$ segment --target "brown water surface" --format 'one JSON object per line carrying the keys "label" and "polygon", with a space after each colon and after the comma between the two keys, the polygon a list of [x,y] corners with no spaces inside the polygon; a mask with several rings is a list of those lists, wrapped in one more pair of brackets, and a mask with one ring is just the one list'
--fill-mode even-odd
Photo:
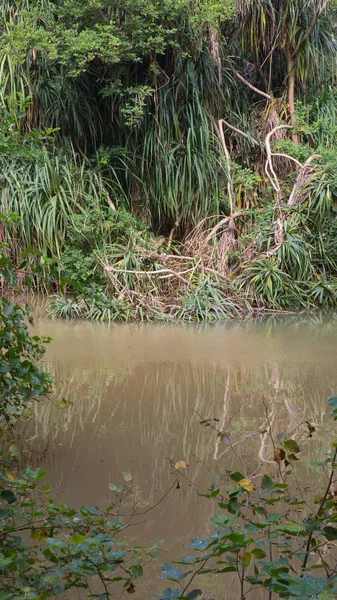
{"label": "brown water surface", "polygon": [[[310,463],[334,436],[333,426],[326,419],[327,399],[337,393],[337,320],[333,318],[275,317],[238,323],[211,325],[120,325],[106,326],[81,322],[52,321],[41,317],[36,319],[36,333],[53,337],[46,356],[45,366],[56,378],[56,392],[52,402],[42,402],[36,407],[24,433],[33,457],[48,470],[48,479],[63,502],[78,506],[82,504],[107,505],[112,496],[107,485],[122,482],[123,472],[133,472],[134,482],[127,509],[142,511],[155,504],[166,494],[176,477],[168,459],[186,461],[188,468],[184,471],[180,489],[173,488],[160,504],[145,515],[135,519],[129,533],[134,542],[147,544],[159,539],[165,539],[163,561],[183,556],[190,539],[211,533],[210,517],[219,511],[216,504],[197,496],[196,489],[207,489],[214,479],[209,470],[244,469],[248,475],[271,457],[272,447],[268,436],[259,434],[269,420],[275,436],[282,431],[292,432],[305,419],[316,425],[315,439],[302,442],[305,458],[299,463],[298,478],[304,483],[316,476]],[[208,427],[200,425],[201,419],[219,419],[211,422],[220,430],[228,430],[237,455]],[[138,591],[135,597],[145,599],[164,587],[162,582],[148,581],[146,591]],[[73,406],[61,408],[57,405],[62,396],[71,399]],[[271,474],[276,470],[272,465],[265,463]],[[159,575],[155,567],[150,579]],[[301,427],[294,435],[301,439]],[[222,598],[232,597],[223,592]]]}

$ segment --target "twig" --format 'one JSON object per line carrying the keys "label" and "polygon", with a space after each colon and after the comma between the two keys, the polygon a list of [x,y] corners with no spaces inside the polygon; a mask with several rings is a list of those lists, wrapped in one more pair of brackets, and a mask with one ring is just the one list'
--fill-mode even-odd
{"label": "twig", "polygon": [[[334,467],[337,456],[337,448],[336,448],[333,455],[332,462],[332,467],[330,476],[326,490],[316,514],[316,518],[319,517],[328,496],[335,471]],[[309,558],[311,543],[313,535],[313,531],[311,531],[309,535],[306,547],[305,555],[302,566],[301,571],[302,569],[302,576],[307,564]]]}
{"label": "twig", "polygon": [[194,579],[199,572],[204,568],[209,558],[208,558],[206,559],[205,559],[200,567],[194,572],[189,581],[185,587],[182,592],[182,596],[184,596],[185,592],[191,584]]}
{"label": "twig", "polygon": [[118,516],[129,516],[133,517],[134,516],[138,516],[146,514],[158,506],[166,497],[173,488],[178,482],[180,480],[176,479],[170,487],[165,493],[159,500],[159,501],[144,511],[140,512],[135,512],[131,514],[122,513]]}

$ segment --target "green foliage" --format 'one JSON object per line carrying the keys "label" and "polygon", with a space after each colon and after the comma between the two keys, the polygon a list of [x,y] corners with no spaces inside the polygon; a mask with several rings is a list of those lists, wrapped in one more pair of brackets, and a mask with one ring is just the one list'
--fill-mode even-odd
{"label": "green foliage", "polygon": [[0,420],[10,421],[12,417],[21,416],[29,406],[30,401],[50,393],[52,381],[50,377],[39,368],[38,363],[44,353],[44,349],[41,344],[50,341],[46,338],[40,339],[39,337],[30,335],[28,329],[27,322],[32,323],[28,310],[10,302],[2,296],[0,302],[0,342],[1,348],[0,371]]}
{"label": "green foliage", "polygon": [[[23,598],[34,600],[52,597],[72,589],[87,589],[94,599],[109,598],[111,585],[116,584],[127,593],[135,592],[135,581],[143,574],[143,563],[156,555],[155,548],[128,548],[121,535],[127,526],[121,517],[116,515],[116,508],[129,493],[133,478],[129,472],[124,474],[124,484],[118,487],[111,485],[110,490],[115,492],[109,505],[104,511],[91,506],[83,506],[77,510],[55,502],[51,487],[41,484],[46,472],[42,468],[33,469],[29,467],[19,470],[17,460],[20,455],[20,447],[16,443],[0,452],[0,546],[1,598],[8,600]],[[40,369],[38,362],[44,355],[43,342],[50,341],[29,335],[27,323],[33,324],[28,310],[1,297],[0,302],[0,337],[1,345],[0,368],[0,424],[4,425],[0,430],[1,438],[5,432],[4,428],[13,418],[26,416],[30,402],[51,392],[52,378]],[[11,261],[6,257],[6,248],[2,248],[0,272],[2,278],[14,286],[15,282]],[[90,588],[90,580],[94,580],[94,586]],[[2,447],[7,445],[2,439]]]}
{"label": "green foliage", "polygon": [[246,266],[239,278],[237,283],[239,290],[244,289],[250,299],[259,306],[267,305],[273,308],[298,308],[301,304],[305,306],[301,289],[291,276],[281,269],[278,260],[274,258],[261,258]]}
{"label": "green foliage", "polygon": [[179,306],[173,309],[173,316],[183,321],[214,321],[225,320],[240,316],[242,309],[242,305],[234,299],[234,292],[229,286],[225,286],[223,281],[219,280],[215,280],[211,276],[206,276],[198,281],[194,289],[186,289],[185,293]]}
{"label": "green foliage", "polygon": [[72,319],[77,319],[82,318],[93,321],[107,322],[122,321],[128,321],[132,316],[132,305],[125,300],[121,301],[109,298],[99,286],[93,286],[90,288],[81,287],[81,294],[73,298],[57,296],[51,302],[49,308],[49,313],[53,318]]}
{"label": "green foliage", "polygon": [[[7,224],[2,234],[16,267],[27,245],[40,249],[44,258],[44,277],[35,277],[35,285],[61,295],[52,308],[59,316],[76,317],[89,313],[94,319],[110,320],[117,312],[121,318],[177,318],[192,320],[228,318],[246,310],[246,302],[260,308],[295,310],[322,307],[335,308],[337,163],[334,65],[337,53],[334,29],[337,4],[331,1],[318,6],[313,0],[250,1],[218,0],[86,0],[80,1],[18,0],[1,4],[0,71],[0,212],[19,215],[19,220]],[[188,272],[183,290],[178,263],[167,265],[164,243],[151,235],[150,231],[168,237],[166,251],[178,239]],[[228,248],[225,243],[229,222],[208,240],[206,231],[211,219],[226,220],[230,212],[236,215]],[[266,165],[267,134],[280,124],[291,124],[292,130],[275,130],[270,139],[271,151],[291,158],[271,156],[274,176]],[[85,289],[97,284],[105,298],[92,302]],[[188,240],[194,228],[200,236],[192,247]],[[276,232],[275,225],[280,218],[282,231]],[[215,282],[204,276],[214,272]],[[218,126],[222,118],[223,136]]]}
{"label": "green foliage", "polygon": [[[52,378],[39,367],[39,362],[43,356],[45,351],[43,344],[49,342],[49,338],[42,338],[30,335],[28,326],[33,324],[28,307],[22,308],[16,303],[12,303],[5,297],[1,295],[0,303],[0,422],[10,422],[15,418],[28,414],[30,403],[51,392],[52,386]],[[5,247],[1,247],[0,256],[0,275],[4,284],[6,282],[15,286],[16,279],[12,269],[12,262],[7,256]]]}
{"label": "green foliage", "polygon": [[[127,494],[131,484],[129,480],[118,488],[118,492],[112,495],[111,503],[104,511],[92,506],[83,506],[78,510],[54,502],[52,490],[49,486],[40,484],[47,473],[42,468],[33,469],[28,467],[21,473],[16,473],[15,459],[10,451],[0,456],[0,547],[1,597],[5,599],[26,598],[33,600],[52,597],[74,589],[82,589],[90,591],[92,598],[111,598],[111,587],[118,585],[119,589],[131,593],[135,591],[136,579],[142,575],[144,562],[155,555],[155,547],[147,548],[138,547],[129,549],[121,538],[125,536],[126,525],[122,517],[116,515],[116,503],[120,503]],[[91,588],[91,580],[95,581]]]}
{"label": "green foliage", "polygon": [[37,161],[24,162],[19,165],[16,158],[12,159],[6,164],[2,179],[0,202],[1,209],[5,213],[15,213],[20,216],[21,222],[20,227],[9,228],[8,237],[9,242],[15,235],[16,250],[31,246],[37,247],[44,253],[59,256],[64,246],[69,226],[75,213],[84,211],[84,205],[97,204],[98,206],[106,201],[109,187],[104,181],[100,174],[85,169],[85,165],[74,152],[49,153],[42,148]]}

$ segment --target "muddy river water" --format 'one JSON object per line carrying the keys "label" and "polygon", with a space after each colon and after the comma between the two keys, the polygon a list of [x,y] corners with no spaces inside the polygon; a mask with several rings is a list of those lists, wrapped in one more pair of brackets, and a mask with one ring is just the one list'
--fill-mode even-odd
{"label": "muddy river water", "polygon": [[[270,422],[274,433],[295,430],[298,424],[307,420],[316,425],[315,439],[303,441],[305,458],[298,466],[298,478],[305,483],[315,476],[311,463],[334,437],[334,427],[327,417],[327,398],[337,394],[337,319],[332,317],[270,317],[260,320],[214,325],[120,325],[106,326],[84,322],[53,321],[38,315],[35,321],[35,333],[53,337],[45,358],[45,366],[56,378],[56,390],[51,402],[40,402],[23,432],[34,461],[41,462],[48,472],[48,481],[63,502],[78,506],[82,504],[106,506],[111,498],[108,485],[122,481],[124,471],[133,473],[132,494],[126,508],[142,512],[164,498],[153,510],[135,519],[128,533],[134,543],[150,544],[158,539],[164,540],[162,562],[183,556],[190,540],[211,532],[210,518],[219,511],[216,504],[197,495],[197,490],[206,489],[214,479],[210,471],[238,468],[251,472],[269,458],[272,450],[269,438],[259,432]],[[136,594],[136,598],[149,598],[166,586],[158,578],[161,569],[160,565],[151,567],[151,580]],[[228,432],[236,453],[209,428],[199,424],[204,419],[210,419],[219,430]],[[165,495],[177,476],[170,462],[183,461],[189,466],[183,473],[179,489],[175,486]],[[70,406],[60,407],[57,402],[63,397],[73,401]],[[272,474],[274,466],[266,464]]]}

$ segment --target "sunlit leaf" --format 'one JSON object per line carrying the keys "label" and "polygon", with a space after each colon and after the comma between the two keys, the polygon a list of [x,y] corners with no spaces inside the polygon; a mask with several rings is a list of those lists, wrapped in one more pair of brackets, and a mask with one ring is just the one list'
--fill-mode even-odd
{"label": "sunlit leaf", "polygon": [[265,553],[262,549],[258,548],[254,548],[251,552],[252,557],[256,559],[261,559],[265,558],[266,554]]}
{"label": "sunlit leaf", "polygon": [[4,467],[3,468],[3,469],[8,479],[8,480],[13,481],[14,479],[13,475],[11,473],[8,468]]}
{"label": "sunlit leaf", "polygon": [[247,567],[250,564],[251,560],[251,556],[250,552],[245,552],[243,555],[241,560],[243,567]]}
{"label": "sunlit leaf", "polygon": [[239,483],[240,487],[249,492],[253,490],[254,490],[254,485],[252,481],[244,478],[245,479],[240,480]]}
{"label": "sunlit leaf", "polygon": [[70,537],[71,541],[76,544],[81,544],[85,542],[86,541],[86,537],[83,535],[77,534],[75,534]]}

